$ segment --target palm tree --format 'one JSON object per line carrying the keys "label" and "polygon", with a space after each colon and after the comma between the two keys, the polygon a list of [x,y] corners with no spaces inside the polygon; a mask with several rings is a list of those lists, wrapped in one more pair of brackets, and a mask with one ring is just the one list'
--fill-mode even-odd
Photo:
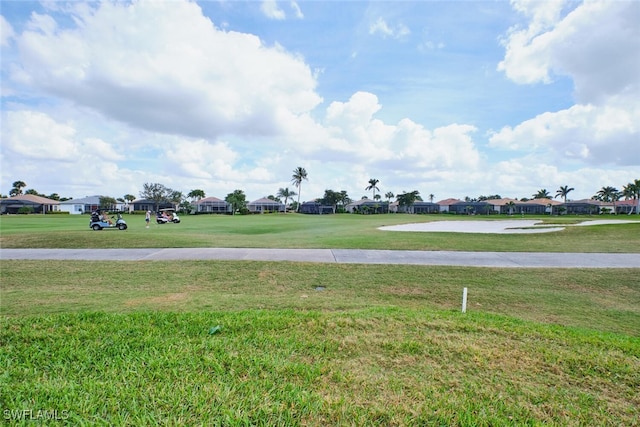
{"label": "palm tree", "polygon": [[512,215],[514,213],[515,207],[515,202],[511,200],[505,205],[508,209],[508,215]]}
{"label": "palm tree", "polygon": [[405,207],[405,212],[409,213],[411,207],[417,200],[421,200],[419,195],[419,191],[415,190],[411,192],[406,192],[402,194],[396,195],[396,200],[398,201],[399,205]]}
{"label": "palm tree", "polygon": [[433,203],[434,198],[435,198],[434,194],[429,194],[429,196],[428,196],[431,203]]}
{"label": "palm tree", "polygon": [[551,197],[550,193],[545,189],[542,189],[532,196],[535,199],[540,199],[544,198],[546,199],[550,199]]}
{"label": "palm tree", "polygon": [[300,206],[300,202],[301,186],[303,180],[308,180],[307,175],[307,171],[302,167],[298,167],[294,169],[291,182],[298,188],[298,200],[297,204],[296,211],[299,211]]}
{"label": "palm tree", "polygon": [[338,196],[338,201],[342,206],[343,209],[345,209],[346,205],[350,203],[351,201],[350,197],[348,195],[347,191],[343,190],[342,189]]}
{"label": "palm tree", "polygon": [[[637,200],[637,205],[635,206],[636,214],[640,214],[640,179],[636,179],[635,181],[624,186],[623,187],[622,196],[624,196],[626,200]],[[633,207],[629,213],[630,215],[633,211]]]}
{"label": "palm tree", "polygon": [[596,194],[594,198],[606,202],[612,202],[613,204],[614,214],[617,214],[616,203],[614,203],[621,198],[622,194],[617,188],[609,186],[605,187],[602,187]]}
{"label": "palm tree", "polygon": [[567,186],[562,186],[557,190],[555,198],[556,197],[563,197],[565,205],[567,202],[567,197],[568,193],[574,190],[574,188],[570,188]]}
{"label": "palm tree", "polygon": [[286,188],[280,188],[277,193],[277,197],[281,197],[284,201],[285,207],[285,213],[287,212],[286,207],[289,199],[298,194],[294,191],[289,190],[287,186]]}
{"label": "palm tree", "polygon": [[373,178],[368,181],[369,184],[370,185],[365,188],[366,191],[371,190],[372,190],[373,194],[373,198],[375,201],[375,192],[376,190],[380,191],[379,190],[376,185],[380,181],[374,178]]}
{"label": "palm tree", "polygon": [[387,198],[388,203],[391,203],[391,200],[394,196],[393,192],[387,192],[385,195],[386,200]]}

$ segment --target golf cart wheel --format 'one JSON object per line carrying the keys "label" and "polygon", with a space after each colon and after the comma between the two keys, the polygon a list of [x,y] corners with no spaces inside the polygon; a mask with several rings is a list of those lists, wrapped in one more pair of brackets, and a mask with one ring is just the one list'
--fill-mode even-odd
{"label": "golf cart wheel", "polygon": [[180,220],[179,219],[177,220],[172,221],[177,224],[178,223],[180,223]]}
{"label": "golf cart wheel", "polygon": [[94,224],[92,227],[92,228],[94,231],[98,231],[102,229],[99,224]]}
{"label": "golf cart wheel", "polygon": [[125,230],[127,229],[127,225],[125,224],[119,224],[118,227],[119,230]]}

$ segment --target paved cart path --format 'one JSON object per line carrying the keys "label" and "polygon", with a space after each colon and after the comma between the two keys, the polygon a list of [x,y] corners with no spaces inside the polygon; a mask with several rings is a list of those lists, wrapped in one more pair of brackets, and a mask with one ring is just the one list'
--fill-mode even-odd
{"label": "paved cart path", "polygon": [[493,267],[588,268],[640,268],[640,254],[578,253],[504,252],[423,251],[381,250],[336,249],[277,249],[255,248],[147,248],[139,249],[0,249],[0,260],[81,260],[104,261],[149,261],[172,260],[241,260],[334,263],[390,264],[435,265]]}

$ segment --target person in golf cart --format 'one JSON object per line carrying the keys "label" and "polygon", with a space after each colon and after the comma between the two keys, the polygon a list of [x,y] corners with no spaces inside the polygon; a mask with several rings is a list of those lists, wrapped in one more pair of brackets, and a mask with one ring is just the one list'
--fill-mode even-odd
{"label": "person in golf cart", "polygon": [[106,222],[110,225],[114,224],[113,223],[113,222],[110,217],[109,217],[107,212],[103,212],[102,219],[102,221]]}
{"label": "person in golf cart", "polygon": [[170,213],[165,212],[167,211],[162,211],[162,215],[166,220],[171,221],[173,218],[172,214]]}
{"label": "person in golf cart", "polygon": [[114,224],[113,223],[106,212],[101,213],[99,209],[96,210],[91,213],[91,221],[94,222],[106,222],[110,224]]}
{"label": "person in golf cart", "polygon": [[161,210],[160,210],[156,212],[157,221],[160,223],[166,223],[171,221],[171,217],[165,212]]}

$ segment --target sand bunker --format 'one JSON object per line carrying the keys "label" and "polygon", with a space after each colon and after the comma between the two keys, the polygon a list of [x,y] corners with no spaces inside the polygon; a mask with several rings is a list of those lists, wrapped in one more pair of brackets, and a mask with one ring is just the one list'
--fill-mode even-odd
{"label": "sand bunker", "polygon": [[640,223],[639,221],[621,220],[597,220],[585,221],[578,224],[557,225],[549,224],[544,224],[537,220],[503,220],[469,221],[462,220],[458,221],[439,221],[378,227],[380,230],[389,231],[430,232],[482,233],[489,234],[519,234],[542,233],[560,231],[569,226],[603,225],[605,224]]}

